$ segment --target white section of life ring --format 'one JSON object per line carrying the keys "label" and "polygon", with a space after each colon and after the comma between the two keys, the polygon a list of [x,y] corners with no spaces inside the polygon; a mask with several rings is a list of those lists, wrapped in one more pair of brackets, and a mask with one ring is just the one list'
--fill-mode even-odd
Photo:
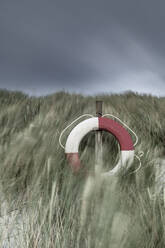
{"label": "white section of life ring", "polygon": [[127,168],[128,169],[133,162],[134,158],[134,150],[129,150],[131,151],[121,151],[120,157],[118,162],[116,166],[111,170],[107,172],[103,173],[102,174],[103,177],[114,175],[116,174],[123,169]]}
{"label": "white section of life ring", "polygon": [[78,153],[78,148],[81,141],[84,136],[89,132],[93,130],[98,130],[99,128],[99,124],[98,119],[99,118],[95,117],[83,121],[76,126],[71,132],[68,137],[67,140],[65,147],[65,153]]}

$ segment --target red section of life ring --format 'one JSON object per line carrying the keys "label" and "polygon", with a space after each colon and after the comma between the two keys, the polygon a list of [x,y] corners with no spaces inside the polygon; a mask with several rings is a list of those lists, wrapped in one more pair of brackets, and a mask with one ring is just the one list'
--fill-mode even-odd
{"label": "red section of life ring", "polygon": [[82,166],[80,161],[79,154],[77,153],[67,153],[67,159],[70,165],[73,172],[76,173],[80,170]]}
{"label": "red section of life ring", "polygon": [[117,139],[120,145],[120,147],[122,151],[127,150],[134,150],[134,148],[132,140],[130,135],[125,128],[124,128],[117,122],[111,119],[103,117],[99,117],[99,130],[103,130],[109,132],[114,135]]}

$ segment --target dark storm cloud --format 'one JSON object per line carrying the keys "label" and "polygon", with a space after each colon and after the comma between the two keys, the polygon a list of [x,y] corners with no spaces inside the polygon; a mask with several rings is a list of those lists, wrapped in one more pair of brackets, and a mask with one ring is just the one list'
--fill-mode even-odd
{"label": "dark storm cloud", "polygon": [[67,0],[50,1],[38,0],[17,0],[13,1],[6,0],[2,0],[0,4],[0,88],[20,89],[30,93],[35,90],[36,94],[44,94],[57,90],[64,89],[83,92],[83,93],[108,92],[130,89],[143,92],[153,92],[153,94],[164,94],[163,89],[165,90],[165,74],[164,70],[165,54],[165,35],[164,31],[165,15],[165,2],[162,0],[123,0],[106,0]]}

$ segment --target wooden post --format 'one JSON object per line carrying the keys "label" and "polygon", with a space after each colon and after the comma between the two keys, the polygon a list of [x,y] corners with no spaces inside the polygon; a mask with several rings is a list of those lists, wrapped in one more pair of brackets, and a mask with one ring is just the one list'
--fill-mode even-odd
{"label": "wooden post", "polygon": [[[103,156],[102,139],[102,131],[96,131],[95,138],[95,174],[97,174],[97,176],[100,172],[101,173],[103,161]],[[102,107],[103,101],[98,101],[97,99],[96,104],[96,113],[97,117],[101,117],[102,115]]]}

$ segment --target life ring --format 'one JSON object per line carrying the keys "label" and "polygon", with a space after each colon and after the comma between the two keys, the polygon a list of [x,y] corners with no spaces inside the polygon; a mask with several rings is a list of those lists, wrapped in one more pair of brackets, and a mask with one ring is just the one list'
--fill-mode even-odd
{"label": "life ring", "polygon": [[126,129],[117,122],[111,119],[103,117],[94,117],[83,121],[76,126],[74,128],[69,135],[66,142],[65,148],[65,152],[70,165],[73,171],[74,172],[78,172],[82,166],[80,160],[78,152],[79,148],[79,145],[82,139],[85,135],[91,131],[96,130],[103,130],[108,132],[114,135],[118,141],[120,146],[120,150],[121,152],[119,160],[116,166],[111,170],[105,173],[102,174],[105,175],[113,175],[117,173],[123,168],[127,166],[129,167],[132,163],[134,158],[134,147],[132,139],[130,135]]}

